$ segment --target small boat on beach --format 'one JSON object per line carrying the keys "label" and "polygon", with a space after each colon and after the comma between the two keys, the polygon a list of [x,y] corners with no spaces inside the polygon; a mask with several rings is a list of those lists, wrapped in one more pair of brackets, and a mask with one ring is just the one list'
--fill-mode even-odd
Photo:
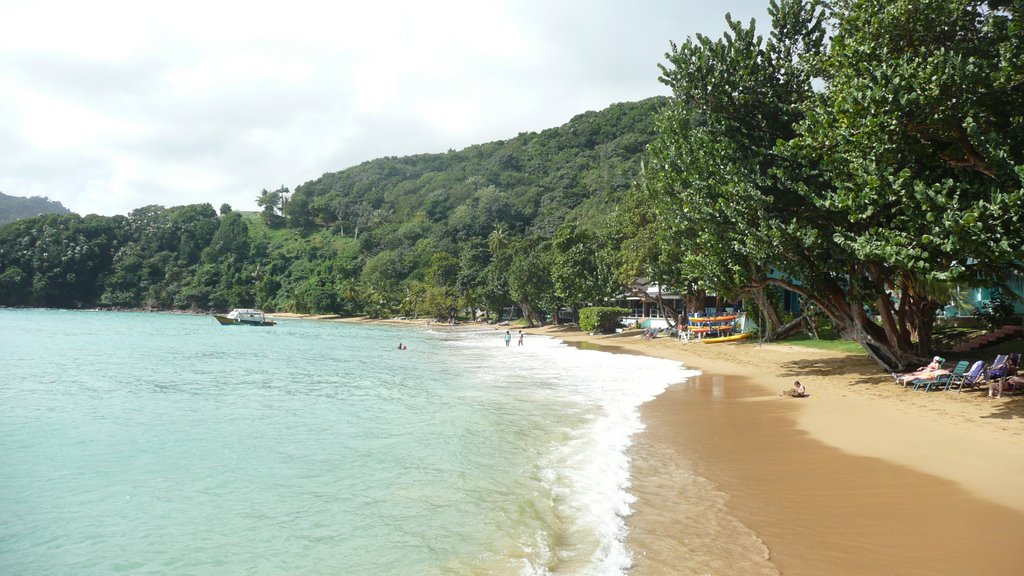
{"label": "small boat on beach", "polygon": [[716,343],[737,341],[746,339],[751,337],[752,333],[746,332],[723,337],[703,338],[699,341],[706,343]]}
{"label": "small boat on beach", "polygon": [[219,315],[215,314],[214,317],[221,325],[240,325],[263,326],[275,326],[276,322],[268,319],[262,310],[254,309],[235,309],[226,315]]}
{"label": "small boat on beach", "polygon": [[739,317],[736,315],[722,315],[724,316],[704,317],[692,317],[688,319],[690,323],[700,324],[707,323],[721,323],[735,321]]}

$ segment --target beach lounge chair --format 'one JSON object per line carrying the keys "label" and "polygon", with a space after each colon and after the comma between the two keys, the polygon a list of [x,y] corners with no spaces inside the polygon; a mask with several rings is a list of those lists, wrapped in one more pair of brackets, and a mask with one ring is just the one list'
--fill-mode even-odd
{"label": "beach lounge chair", "polygon": [[1006,364],[1009,357],[1008,353],[1003,355],[997,355],[994,361],[985,372],[986,378],[989,380],[1001,378],[1005,376]]}
{"label": "beach lounge chair", "polygon": [[952,373],[950,375],[946,380],[945,390],[948,391],[953,385],[959,385],[965,377],[971,365],[969,361],[963,360],[958,362]]}
{"label": "beach lounge chair", "polygon": [[918,390],[920,387],[924,387],[925,392],[935,389],[943,388],[944,390],[948,390],[950,384],[954,378],[962,379],[970,363],[965,360],[957,363],[953,371],[945,374],[940,374],[933,378],[917,379],[909,383],[914,385],[914,390]]}
{"label": "beach lounge chair", "polygon": [[1019,364],[1021,354],[1017,353],[1015,354],[1010,354],[1005,368],[1002,372],[1000,387],[1003,393],[1015,393],[1020,390],[1024,389],[1024,378],[1019,377]]}
{"label": "beach lounge chair", "polygon": [[956,384],[958,393],[962,391],[962,386],[967,386],[972,387],[979,386],[984,377],[985,361],[978,361],[973,364],[971,368]]}
{"label": "beach lounge chair", "polygon": [[896,384],[900,384],[905,387],[909,384],[918,380],[930,379],[941,374],[949,373],[941,367],[945,364],[945,358],[936,355],[929,364],[914,371],[901,373],[893,372],[891,374],[894,379]]}

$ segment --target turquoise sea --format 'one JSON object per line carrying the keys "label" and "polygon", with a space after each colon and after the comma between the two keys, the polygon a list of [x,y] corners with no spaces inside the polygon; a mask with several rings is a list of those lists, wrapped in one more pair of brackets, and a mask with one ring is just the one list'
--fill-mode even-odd
{"label": "turquoise sea", "polygon": [[628,446],[641,425],[637,407],[686,375],[677,362],[579,349],[542,336],[526,336],[524,347],[505,347],[502,330],[405,327],[285,319],[272,328],[220,327],[211,317],[172,314],[0,309],[0,575],[195,574],[238,575],[624,574],[630,565],[624,522],[631,505]]}

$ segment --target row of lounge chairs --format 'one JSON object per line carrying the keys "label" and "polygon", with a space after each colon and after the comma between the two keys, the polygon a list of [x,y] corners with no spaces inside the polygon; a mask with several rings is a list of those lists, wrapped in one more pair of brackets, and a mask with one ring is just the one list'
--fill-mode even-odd
{"label": "row of lounge chairs", "polygon": [[[959,361],[951,371],[937,370],[935,375],[927,374],[921,378],[911,378],[895,375],[898,383],[902,383],[906,386],[913,386],[914,390],[922,389],[926,392],[940,389],[948,391],[954,388],[959,392],[965,388],[987,387],[990,382],[999,381],[1001,391],[1008,391],[1024,390],[1021,379],[1016,376],[1021,353],[1006,355],[998,355],[990,365],[980,360],[972,363],[966,360]],[[936,357],[940,361],[940,369],[943,359]]]}

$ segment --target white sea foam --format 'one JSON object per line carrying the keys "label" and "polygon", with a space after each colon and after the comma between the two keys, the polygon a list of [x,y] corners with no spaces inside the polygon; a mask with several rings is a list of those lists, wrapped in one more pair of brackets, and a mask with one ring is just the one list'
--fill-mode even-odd
{"label": "white sea foam", "polygon": [[681,382],[697,372],[686,370],[679,362],[647,357],[578,349],[548,337],[528,336],[523,347],[516,346],[516,336],[509,347],[504,346],[503,332],[484,332],[447,337],[454,346],[472,349],[472,355],[481,365],[495,367],[481,377],[493,383],[503,381],[518,393],[534,395],[538,400],[553,400],[580,414],[577,425],[551,440],[539,462],[538,477],[551,497],[551,509],[557,520],[548,528],[562,532],[552,536],[558,544],[547,555],[539,554],[530,573],[623,574],[631,565],[630,555],[625,545],[625,519],[630,513],[634,498],[629,492],[630,466],[628,452],[634,434],[644,429],[638,409],[672,384]]}

